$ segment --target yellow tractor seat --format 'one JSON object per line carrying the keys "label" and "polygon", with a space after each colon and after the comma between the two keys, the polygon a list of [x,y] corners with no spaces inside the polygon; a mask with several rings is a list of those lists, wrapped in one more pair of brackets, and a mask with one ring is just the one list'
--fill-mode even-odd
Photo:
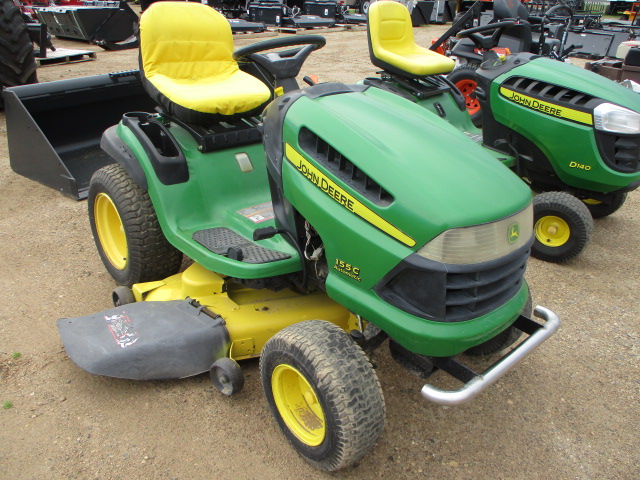
{"label": "yellow tractor seat", "polygon": [[390,73],[409,78],[418,78],[431,75],[445,74],[450,72],[456,64],[452,59],[431,50],[418,46],[414,40],[412,23],[408,9],[403,4],[393,1],[378,1],[371,4],[368,13],[368,21],[367,26],[369,49],[371,60],[374,65]]}
{"label": "yellow tractor seat", "polygon": [[140,22],[140,68],[145,89],[167,113],[187,123],[207,124],[224,120],[232,120],[259,114],[271,97],[270,89],[260,80],[240,70],[236,61],[232,58],[233,42],[231,28],[226,18],[212,8],[198,3],[164,1],[154,3],[142,14]]}

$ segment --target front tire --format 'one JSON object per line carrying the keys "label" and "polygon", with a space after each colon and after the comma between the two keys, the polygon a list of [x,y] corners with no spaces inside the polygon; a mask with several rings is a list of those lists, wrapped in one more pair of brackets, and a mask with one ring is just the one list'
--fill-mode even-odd
{"label": "front tire", "polygon": [[179,272],[183,255],[167,241],[161,229],[154,209],[148,194],[137,185],[122,166],[118,164],[112,164],[98,170],[91,179],[88,196],[88,208],[91,227],[98,252],[106,268],[117,283],[130,287],[136,283],[160,280]]}
{"label": "front tire", "polygon": [[593,218],[602,218],[611,215],[622,207],[627,198],[627,192],[617,193],[608,195],[608,200],[604,202],[592,199],[583,199],[584,202],[591,214]]}
{"label": "front tire", "polygon": [[292,325],[282,330],[269,340],[262,351],[260,367],[263,388],[271,411],[288,441],[304,459],[317,468],[326,471],[333,471],[352,465],[370,451],[380,436],[384,425],[385,409],[382,391],[376,375],[365,353],[336,325],[324,321],[312,320]]}
{"label": "front tire", "polygon": [[594,226],[592,216],[584,203],[575,197],[565,192],[544,192],[534,197],[534,226],[535,238],[531,254],[532,256],[541,260],[557,263],[564,262],[578,255],[584,248],[590,239]]}
{"label": "front tire", "polygon": [[476,71],[479,65],[468,63],[456,67],[446,78],[457,87],[464,97],[467,110],[475,127],[481,128],[482,124],[482,116],[480,103],[476,96],[477,85],[477,80]]}

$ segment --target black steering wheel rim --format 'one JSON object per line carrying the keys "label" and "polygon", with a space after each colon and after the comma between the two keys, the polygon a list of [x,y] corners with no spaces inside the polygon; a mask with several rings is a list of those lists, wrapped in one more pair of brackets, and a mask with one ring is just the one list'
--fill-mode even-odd
{"label": "black steering wheel rim", "polygon": [[233,58],[238,62],[244,62],[251,61],[250,55],[256,54],[276,49],[297,46],[302,46],[298,49],[293,49],[286,52],[288,56],[293,56],[305,46],[310,45],[314,46],[312,50],[317,50],[321,48],[326,44],[326,40],[323,36],[317,35],[298,35],[291,37],[280,37],[257,42],[240,48],[234,51]]}
{"label": "black steering wheel rim", "polygon": [[486,24],[471,28],[460,31],[457,35],[459,37],[465,37],[475,33],[481,33],[486,31],[490,31],[498,29],[502,29],[514,26],[516,24],[515,20],[506,20],[498,22]]}
{"label": "black steering wheel rim", "polygon": [[546,40],[545,28],[545,24],[549,21],[553,13],[562,10],[566,10],[568,13],[568,19],[571,19],[573,15],[573,10],[568,6],[564,4],[558,4],[548,9],[543,15],[540,22],[541,28],[541,32],[540,37],[538,43],[538,51],[542,54]]}
{"label": "black steering wheel rim", "polygon": [[[505,20],[503,21],[497,22],[470,28],[462,31],[457,34],[457,37],[462,38],[469,38],[477,48],[487,50],[496,46],[503,32],[507,29],[516,25],[516,20]],[[487,32],[492,31],[493,33],[489,35],[482,35],[481,32]]]}
{"label": "black steering wheel rim", "polygon": [[573,11],[568,5],[562,4],[557,4],[559,5],[555,5],[545,12],[542,16],[542,23],[544,23],[545,19],[549,19],[552,14],[558,11],[562,10],[566,10],[567,14],[568,13],[567,17],[572,17],[573,15]]}

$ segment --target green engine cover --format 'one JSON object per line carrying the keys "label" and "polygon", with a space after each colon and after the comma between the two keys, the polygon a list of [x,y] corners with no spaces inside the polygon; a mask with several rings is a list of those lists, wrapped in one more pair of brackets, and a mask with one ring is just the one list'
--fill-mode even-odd
{"label": "green engine cover", "polygon": [[[640,95],[599,75],[569,64],[544,58],[534,58],[498,77],[491,83],[490,102],[495,120],[530,140],[540,149],[550,163],[554,173],[569,187],[604,193],[625,188],[640,179],[640,172],[626,172],[613,169],[603,159],[598,143],[598,135],[603,135],[594,128],[593,108],[600,103],[612,103],[640,113]],[[516,87],[518,79],[526,79]],[[633,138],[631,142],[638,143],[638,138]]]}
{"label": "green engine cover", "polygon": [[300,95],[288,108],[283,125],[284,157],[282,161],[282,184],[285,197],[320,234],[323,240],[329,269],[326,285],[328,294],[344,305],[378,324],[412,351],[433,355],[449,355],[460,352],[483,337],[490,338],[514,320],[526,299],[526,286],[499,310],[464,324],[446,324],[418,318],[383,302],[372,289],[386,275],[403,260],[445,230],[497,221],[525,208],[531,202],[532,192],[517,176],[457,129],[424,108],[376,88],[317,96]]}

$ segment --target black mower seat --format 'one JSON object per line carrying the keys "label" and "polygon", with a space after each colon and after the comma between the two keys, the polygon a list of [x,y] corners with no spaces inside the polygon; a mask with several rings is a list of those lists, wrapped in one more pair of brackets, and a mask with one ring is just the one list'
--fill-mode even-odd
{"label": "black mower seat", "polygon": [[368,21],[367,26],[369,49],[371,60],[374,65],[388,72],[410,78],[418,78],[431,75],[448,74],[455,67],[455,61],[445,56],[417,45],[414,40],[411,17],[408,10],[403,4],[392,1],[379,1],[371,4],[368,13]]}
{"label": "black mower seat", "polygon": [[519,23],[510,29],[507,29],[500,39],[499,46],[508,48],[513,52],[529,52],[538,54],[547,55],[555,48],[559,48],[562,43],[558,39],[545,36],[542,47],[542,52],[539,51],[540,43],[540,27],[532,27],[535,17],[539,23],[539,17],[530,16],[529,12],[525,6],[518,0],[494,0],[493,5],[494,17],[492,21],[497,22],[510,19],[517,20]]}
{"label": "black mower seat", "polygon": [[198,3],[186,2],[158,2],[153,4],[142,14],[140,22],[140,68],[145,89],[168,113],[187,123],[206,124],[226,120],[230,120],[259,114],[271,97],[270,89],[258,79],[240,70],[236,61],[232,58],[233,40],[230,25],[226,18],[212,8]]}

